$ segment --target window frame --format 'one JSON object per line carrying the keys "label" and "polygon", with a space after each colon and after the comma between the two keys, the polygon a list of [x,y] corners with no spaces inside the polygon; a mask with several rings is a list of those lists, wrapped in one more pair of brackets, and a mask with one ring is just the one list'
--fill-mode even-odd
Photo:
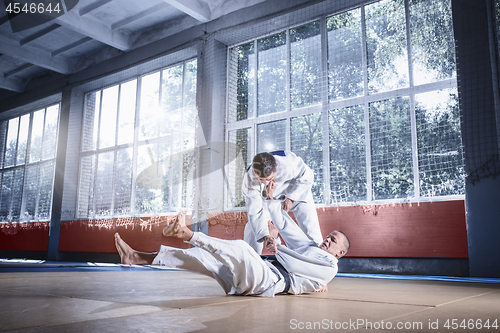
{"label": "window frame", "polygon": [[[257,129],[259,124],[282,120],[286,120],[286,150],[290,150],[291,140],[290,128],[292,118],[317,113],[321,113],[322,118],[324,202],[315,204],[319,206],[347,206],[369,204],[388,204],[410,202],[423,202],[456,200],[465,198],[465,194],[436,196],[432,197],[421,196],[420,191],[417,131],[415,108],[415,95],[445,89],[454,89],[458,88],[456,73],[453,77],[419,85],[414,85],[410,22],[410,0],[404,0],[406,45],[408,61],[408,75],[409,82],[407,87],[369,94],[368,86],[365,8],[374,2],[366,3],[337,12],[325,14],[310,20],[302,22],[228,46],[227,51],[227,69],[231,64],[231,49],[253,42],[256,54],[254,62],[254,70],[258,70],[257,63],[258,59],[257,40],[278,34],[285,31],[286,35],[286,103],[287,107],[285,111],[259,116],[257,111],[258,85],[256,77],[253,89],[253,113],[247,119],[230,121],[230,92],[231,72],[227,71],[225,123],[224,133],[225,141],[229,142],[229,133],[241,129],[250,128],[252,140],[249,155],[254,156],[257,152],[258,133]],[[414,190],[413,196],[405,198],[385,199],[373,199],[373,185],[371,171],[372,170],[370,149],[370,122],[369,111],[370,103],[406,96],[410,99],[410,108],[412,159]],[[360,105],[364,110],[366,159],[366,185],[367,196],[366,200],[358,201],[335,202],[331,197],[330,180],[329,121],[329,114],[330,110]],[[329,17],[351,11],[356,9],[360,9],[362,46],[363,80],[364,87],[363,95],[329,102],[328,84],[328,40],[327,21]],[[320,104],[291,110],[290,45],[290,30],[312,23],[320,20],[321,48],[322,95]],[[226,211],[244,211],[246,207],[235,207],[231,205],[232,198],[230,184],[225,184],[224,205]]]}
{"label": "window frame", "polygon": [[[78,159],[78,167],[76,196],[75,217],[78,220],[87,220],[121,218],[125,218],[149,216],[167,216],[178,212],[171,209],[181,209],[185,207],[174,207],[169,203],[169,210],[166,212],[156,213],[137,213],[135,204],[136,194],[137,162],[140,147],[158,143],[165,142],[166,138],[174,136],[172,134],[162,135],[152,138],[140,138],[140,131],[137,125],[140,117],[142,81],[144,77],[157,73],[159,73],[159,100],[161,103],[163,71],[181,65],[183,66],[182,81],[182,104],[185,108],[185,89],[187,64],[193,61],[197,61],[197,73],[199,70],[199,60],[197,55],[196,55],[161,66],[154,69],[124,78],[102,86],[98,88],[94,88],[83,92],[84,104],[86,106],[86,95],[99,92],[100,96],[100,100],[95,102],[99,104],[99,112],[97,133],[95,138],[96,144],[92,149],[84,150],[85,132],[85,116],[86,112],[85,107],[82,113],[82,121],[81,144]],[[115,143],[111,146],[103,148],[99,147],[99,139],[102,116],[102,99],[104,90],[113,87],[118,86],[117,104],[117,111],[116,116],[119,120],[120,112],[121,85],[136,80],[134,115],[134,132],[132,142],[118,144],[118,136],[119,122],[116,120],[115,137]],[[82,176],[82,160],[87,157],[92,157],[97,158],[100,154],[113,152],[113,173],[111,205],[112,214],[101,216],[96,207],[96,180],[99,165],[97,161],[93,167],[91,178],[92,176],[93,197],[87,199],[92,201],[93,213],[88,212],[86,216],[80,216],[80,200]],[[117,156],[119,151],[132,148],[132,156],[130,188],[130,210],[123,214],[116,214],[115,196]],[[182,185],[178,191],[181,192],[184,188]],[[195,185],[194,192],[198,191]],[[170,197],[169,202],[173,200]]]}
{"label": "window frame", "polygon": [[[2,151],[0,165],[0,184],[3,184],[3,176],[5,172],[11,171],[22,170],[21,201],[19,208],[19,216],[16,220],[12,218],[12,211],[15,198],[13,194],[10,197],[8,220],[0,220],[0,223],[17,222],[27,223],[34,222],[45,222],[51,220],[53,199],[55,174],[59,133],[60,120],[61,116],[61,103],[60,99],[52,100],[50,99],[46,102],[35,102],[36,106],[26,106],[31,110],[5,119],[0,122],[5,123],[5,131],[2,140]],[[40,217],[40,193],[42,186],[42,180],[40,176],[41,168],[51,162],[53,163],[51,177],[49,206],[47,210],[49,215],[46,218]],[[46,129],[47,113],[49,108],[57,107],[57,119],[55,123],[54,152],[52,157],[48,158],[44,158],[44,145],[46,137]],[[31,161],[34,114],[43,110],[43,118],[41,142],[39,153],[41,157],[35,161]],[[37,167],[36,188],[36,196],[34,206],[34,215],[28,219],[26,218],[27,208],[28,185],[29,179],[27,179],[28,169],[33,167]],[[18,118],[16,144],[14,156],[14,164],[9,166],[5,167],[5,155],[7,150],[9,121]],[[21,118],[29,114],[29,118],[26,141],[26,150],[23,162],[18,163],[19,142],[21,126]],[[4,194],[0,190],[0,203]],[[12,185],[16,179],[13,177]]]}

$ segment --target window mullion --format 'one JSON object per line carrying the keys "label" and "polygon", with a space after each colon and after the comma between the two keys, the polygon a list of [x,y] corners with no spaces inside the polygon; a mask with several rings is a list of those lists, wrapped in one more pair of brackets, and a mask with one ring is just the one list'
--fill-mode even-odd
{"label": "window mullion", "polygon": [[[24,162],[23,188],[21,202],[20,217],[20,221],[22,221],[22,215],[23,217],[25,210],[26,212],[26,207],[27,193],[23,190],[26,188],[27,182],[28,181],[26,175],[29,173],[27,172],[29,161],[29,154],[28,154],[31,141],[31,135],[33,119],[33,112],[31,112],[29,118],[28,129],[28,133],[26,146],[26,150]],[[33,220],[34,216],[30,218]],[[17,158],[17,153],[16,155],[16,160]],[[18,137],[19,139],[19,135],[18,133]]]}
{"label": "window mullion", "polygon": [[[174,158],[174,151],[175,141],[177,137],[176,135],[172,135],[170,140],[171,140],[169,147],[170,151],[168,158],[168,168],[162,171],[167,172],[168,169],[168,179],[169,183],[168,188],[168,209],[169,211],[173,211],[174,203],[173,197],[174,191],[174,174],[173,170],[176,169],[171,166],[173,166]],[[181,130],[182,132],[183,116],[182,111],[181,113],[181,127],[180,129],[173,129],[174,133],[177,130]],[[181,168],[181,172],[182,174],[182,170]],[[179,154],[181,153],[180,151]]]}
{"label": "window mullion", "polygon": [[3,140],[1,141],[2,146],[0,158],[0,167],[3,172],[5,156],[7,148],[7,143],[8,125],[9,121],[7,120],[1,122],[0,132]]}
{"label": "window mullion", "polygon": [[412,155],[413,174],[414,184],[414,198],[419,200],[420,194],[419,171],[418,162],[418,148],[416,124],[415,103],[415,95],[412,88],[414,87],[413,66],[412,57],[411,34],[409,6],[409,0],[405,0],[405,13],[406,27],[407,49],[408,65],[409,77],[410,91],[413,91],[410,94],[410,119],[411,133]]}
{"label": "window mullion", "polygon": [[117,104],[117,108],[115,128],[115,134],[113,164],[113,171],[112,184],[111,195],[110,216],[113,217],[114,215],[115,200],[116,182],[116,175],[118,159],[117,160],[118,151],[118,147],[117,149],[118,143],[119,132],[120,114],[120,108],[121,90],[122,86],[121,83],[118,87]]}
{"label": "window mullion", "polygon": [[[290,31],[288,28],[286,31],[286,112],[288,113],[290,112],[291,108],[291,50],[290,35]],[[290,126],[291,126],[289,113],[286,119],[286,127],[285,150],[291,151],[291,131]]]}
{"label": "window mullion", "polygon": [[411,131],[412,155],[413,169],[414,177],[414,198],[419,200],[420,196],[419,170],[418,161],[418,148],[416,123],[415,100],[415,94],[410,94],[410,109]]}
{"label": "window mullion", "polygon": [[[373,198],[372,191],[372,185],[371,162],[371,150],[369,110],[369,103],[366,101],[363,103],[364,107],[365,138],[365,149],[366,171],[366,184],[367,201],[371,202]],[[362,51],[363,72],[364,88],[364,95],[366,99],[368,96],[368,65],[366,39],[365,6],[361,7]]]}
{"label": "window mullion", "polygon": [[[26,184],[27,180],[26,178],[27,170],[30,165],[31,143],[33,127],[34,117],[34,112],[30,112],[30,118],[28,127],[28,131],[25,160],[25,176],[24,183]],[[26,202],[25,204],[27,194],[23,192],[22,205],[21,212],[23,212],[25,208],[26,204]],[[32,217],[33,220],[35,217],[35,211]]]}
{"label": "window mullion", "polygon": [[44,160],[43,159],[43,154],[45,141],[46,131],[47,113],[47,108],[45,108],[44,111],[44,118],[42,130],[41,146],[40,157],[40,161]]}
{"label": "window mullion", "polygon": [[131,195],[130,206],[130,211],[132,216],[136,215],[135,214],[135,208],[136,188],[137,168],[138,150],[140,113],[141,97],[142,81],[142,77],[137,78],[136,95],[135,115],[134,124],[134,137],[133,142],[132,165]]}
{"label": "window mullion", "polygon": [[98,169],[99,159],[100,137],[101,122],[102,118],[102,108],[103,90],[101,90],[99,104],[99,108],[98,127],[96,141],[95,167],[94,171],[93,192],[93,196],[91,206],[92,204],[92,211],[93,213],[92,217],[96,217],[96,212],[97,182]]}
{"label": "window mullion", "polygon": [[320,30],[321,32],[321,53],[322,87],[322,109],[321,113],[322,121],[322,127],[323,166],[324,191],[323,196],[324,204],[329,205],[330,203],[330,165],[329,124],[329,116],[328,103],[329,99],[328,64],[328,39],[326,17],[322,17]]}
{"label": "window mullion", "polygon": [[408,68],[409,74],[409,83],[410,87],[414,87],[413,68],[412,56],[411,37],[411,33],[409,7],[409,0],[405,0],[404,2],[405,6],[405,15],[406,27],[407,49]]}
{"label": "window mullion", "polygon": [[[179,178],[178,196],[179,200],[178,205],[180,210],[183,206],[183,198],[182,194],[184,185],[183,178],[185,171],[183,167],[183,157],[185,152],[185,146],[184,148],[182,140],[180,144],[179,160],[180,180]],[[184,94],[185,84],[186,64],[184,61],[183,66],[182,80],[181,97],[181,131],[185,130],[184,129],[185,105]]]}
{"label": "window mullion", "polygon": [[255,57],[254,58],[254,66],[253,66],[255,73],[254,78],[255,80],[253,96],[254,103],[253,122],[252,128],[253,136],[253,143],[251,149],[251,156],[255,156],[257,153],[257,135],[258,137],[257,129],[258,107],[258,87],[259,83],[258,70],[258,61],[259,55],[257,39],[254,42]]}
{"label": "window mullion", "polygon": [[39,216],[38,208],[39,208],[40,193],[41,183],[42,181],[40,176],[41,174],[41,170],[43,158],[44,145],[45,141],[45,133],[47,117],[47,108],[45,108],[44,111],[44,118],[42,130],[41,146],[40,155],[40,160],[38,164],[37,175],[37,189],[36,194],[35,211],[34,216],[37,217]]}
{"label": "window mullion", "polygon": [[14,165],[17,166],[17,158],[19,146],[19,134],[21,126],[21,117],[18,117],[18,126],[17,131],[16,146],[14,156]]}

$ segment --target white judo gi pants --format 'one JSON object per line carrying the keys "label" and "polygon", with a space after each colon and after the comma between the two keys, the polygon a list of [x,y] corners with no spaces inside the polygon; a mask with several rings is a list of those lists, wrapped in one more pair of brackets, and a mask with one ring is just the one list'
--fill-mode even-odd
{"label": "white judo gi pants", "polygon": [[[318,245],[322,243],[324,239],[321,233],[316,207],[313,200],[312,194],[310,194],[310,200],[306,201],[295,201],[290,212],[292,212],[300,228],[308,238],[314,241]],[[250,223],[245,224],[244,239],[258,254],[262,253],[263,247],[263,242],[259,242]],[[276,200],[264,200],[263,209],[267,209],[267,204]],[[277,225],[274,225],[279,229],[281,228]]]}
{"label": "white judo gi pants", "polygon": [[185,269],[196,272],[215,278],[227,294],[271,296],[284,290],[285,284],[283,277],[271,264],[265,261],[246,243],[242,240],[225,240],[211,237],[196,231],[189,243],[195,246],[195,248],[181,249],[162,245],[152,264]]}

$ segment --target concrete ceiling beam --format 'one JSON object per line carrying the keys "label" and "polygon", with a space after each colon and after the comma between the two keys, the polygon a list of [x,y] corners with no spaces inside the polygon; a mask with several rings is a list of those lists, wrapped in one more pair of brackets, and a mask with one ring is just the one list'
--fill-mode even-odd
{"label": "concrete ceiling beam", "polygon": [[123,33],[118,30],[113,31],[110,26],[101,21],[99,21],[87,16],[80,16],[77,12],[70,11],[55,20],[57,23],[67,28],[86,36],[123,51],[129,51],[131,48],[131,44],[129,41],[128,35]]}
{"label": "concrete ceiling beam", "polygon": [[167,3],[190,16],[203,23],[205,23],[211,20],[211,12],[209,7],[206,2],[201,1],[197,0],[163,0]]}
{"label": "concrete ceiling beam", "polygon": [[27,44],[20,46],[18,41],[15,41],[5,36],[0,35],[0,53],[31,64],[57,72],[63,74],[70,74],[70,66],[63,58],[57,57],[52,57],[50,53],[39,48],[31,46]]}
{"label": "concrete ceiling beam", "polygon": [[25,85],[20,81],[22,80],[11,78],[6,78],[2,75],[0,75],[0,88],[3,89],[16,92],[23,92],[25,88]]}

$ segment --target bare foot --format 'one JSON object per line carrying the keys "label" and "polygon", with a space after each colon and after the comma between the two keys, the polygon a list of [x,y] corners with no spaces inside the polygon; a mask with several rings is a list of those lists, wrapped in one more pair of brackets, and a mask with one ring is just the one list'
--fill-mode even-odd
{"label": "bare foot", "polygon": [[129,245],[122,240],[119,234],[120,233],[115,233],[115,245],[118,252],[120,256],[122,265],[123,264],[133,264],[133,255],[136,251],[132,249]]}
{"label": "bare foot", "polygon": [[119,254],[121,258],[121,263],[130,265],[134,264],[141,265],[147,265],[151,264],[156,254],[152,253],[145,253],[137,251],[133,249],[125,242],[121,238],[119,233],[115,233],[115,245]]}
{"label": "bare foot", "polygon": [[177,215],[172,224],[166,226],[163,230],[163,235],[169,237],[167,236],[171,236],[179,238],[185,241],[189,241],[193,235],[193,233],[186,225],[186,212],[182,211]]}
{"label": "bare foot", "polygon": [[328,285],[323,285],[320,289],[315,291],[316,292],[328,292]]}
{"label": "bare foot", "polygon": [[279,231],[272,222],[272,221],[269,220],[268,222],[268,226],[269,232],[271,237],[276,238],[278,237]]}

